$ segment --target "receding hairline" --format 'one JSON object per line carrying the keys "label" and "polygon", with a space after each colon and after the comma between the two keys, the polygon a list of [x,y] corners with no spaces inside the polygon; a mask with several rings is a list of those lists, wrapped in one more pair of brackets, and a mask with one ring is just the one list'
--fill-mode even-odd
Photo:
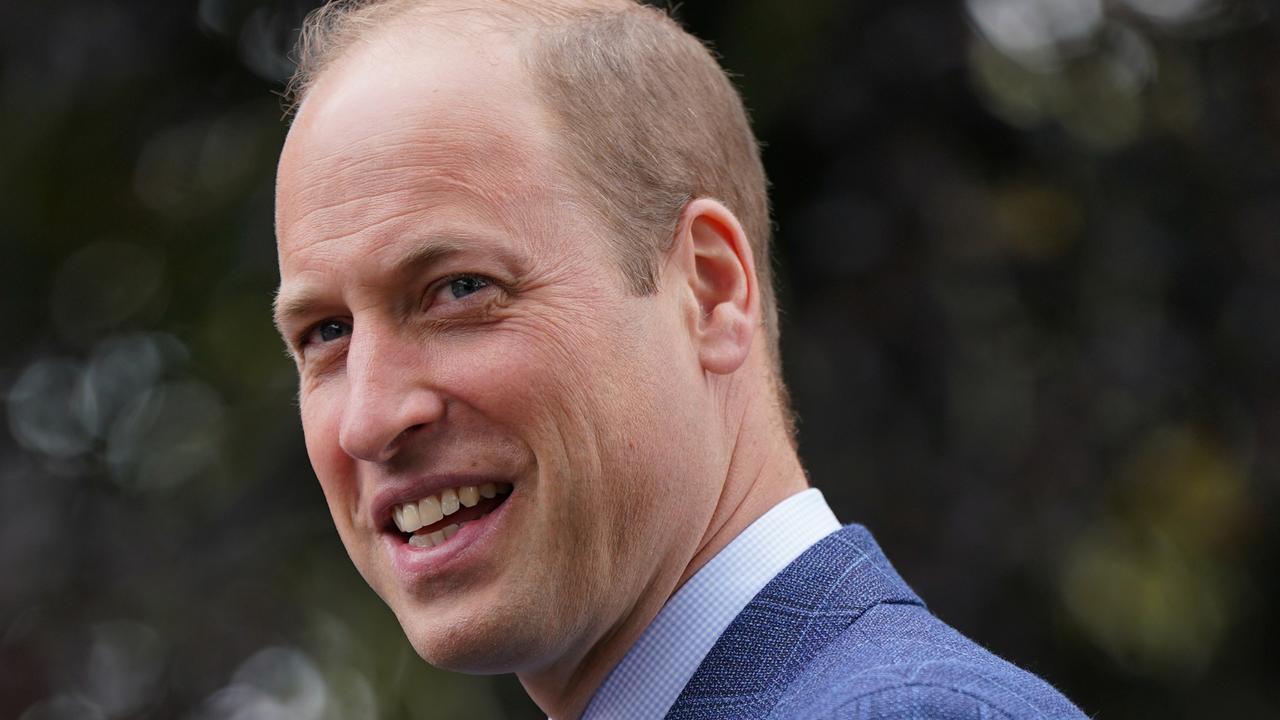
{"label": "receding hairline", "polygon": [[335,0],[309,15],[297,47],[299,65],[286,95],[294,109],[335,62],[355,52],[374,35],[428,22],[457,33],[501,33],[513,38],[518,66],[527,74],[537,102],[552,115],[557,159],[593,211],[613,230],[608,236],[623,274],[635,292],[646,295],[656,290],[661,258],[673,239],[681,209],[692,199],[705,196],[721,201],[741,221],[754,254],[770,379],[776,390],[786,432],[795,444],[794,418],[781,373],[778,309],[772,262],[773,224],[760,148],[738,89],[706,43],[689,33],[670,13],[639,0]]}
{"label": "receding hairline", "polygon": [[[636,9],[636,0],[438,0],[414,3],[392,0],[335,0],[319,7],[308,20],[298,41],[295,55],[308,58],[309,62],[300,64],[286,87],[285,97],[287,113],[296,114],[314,87],[324,75],[343,59],[378,39],[387,39],[412,27],[414,23],[461,36],[493,35],[510,39],[525,70],[530,41],[542,30],[579,18],[593,11],[623,11]],[[439,22],[439,18],[449,18],[450,22]]]}

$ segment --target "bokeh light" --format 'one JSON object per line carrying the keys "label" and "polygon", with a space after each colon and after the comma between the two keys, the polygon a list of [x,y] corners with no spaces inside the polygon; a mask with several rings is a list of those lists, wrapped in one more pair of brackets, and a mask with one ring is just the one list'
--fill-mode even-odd
{"label": "bokeh light", "polygon": [[[1280,447],[1280,88],[1280,12],[1264,0],[972,0],[865,3],[708,0],[680,5],[677,13],[720,54],[748,99],[773,185],[785,372],[797,406],[805,467],[844,521],[865,522],[934,612],[1006,657],[1043,675],[1096,717],[1265,717],[1280,703],[1275,655]],[[288,125],[278,95],[291,68],[287,52],[301,18],[318,0],[197,0],[149,5],[71,1],[6,5],[0,25],[0,106],[4,316],[22,330],[0,352],[0,717],[33,720],[542,717],[511,677],[462,677],[425,667],[347,560],[307,462],[298,423],[293,368],[269,322],[276,277],[271,207],[276,156]]]}

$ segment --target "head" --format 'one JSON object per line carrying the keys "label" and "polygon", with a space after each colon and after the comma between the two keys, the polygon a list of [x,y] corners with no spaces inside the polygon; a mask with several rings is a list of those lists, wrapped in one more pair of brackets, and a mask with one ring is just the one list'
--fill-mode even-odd
{"label": "head", "polygon": [[[332,7],[309,20],[295,92],[299,103],[277,176],[277,223],[281,276],[277,321],[298,365],[300,406],[308,451],[340,535],[358,570],[394,611],[419,654],[437,666],[472,672],[530,672],[588,652],[658,587],[668,593],[703,543],[722,498],[747,408],[788,444],[790,426],[777,372],[776,321],[767,261],[768,211],[758,153],[737,94],[705,49],[659,12],[626,1],[413,3],[390,0]],[[427,514],[432,496],[448,505],[461,488],[462,509],[413,533],[408,507]],[[487,484],[500,491],[466,506]]]}

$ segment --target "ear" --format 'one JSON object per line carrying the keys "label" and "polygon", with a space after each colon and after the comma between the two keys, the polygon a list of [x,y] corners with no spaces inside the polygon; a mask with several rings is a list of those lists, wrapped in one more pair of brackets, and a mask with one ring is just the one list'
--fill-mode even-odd
{"label": "ear", "polygon": [[708,198],[696,198],[685,205],[677,225],[672,259],[685,271],[678,275],[687,286],[687,296],[692,298],[695,311],[690,319],[690,330],[700,362],[705,370],[718,374],[731,374],[746,361],[753,337],[761,321],[754,258],[744,231],[734,214],[718,201]]}

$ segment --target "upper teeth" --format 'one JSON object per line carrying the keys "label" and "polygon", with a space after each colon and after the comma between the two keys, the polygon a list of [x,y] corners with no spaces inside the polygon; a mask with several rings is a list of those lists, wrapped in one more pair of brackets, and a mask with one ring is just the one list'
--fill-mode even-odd
{"label": "upper teeth", "polygon": [[485,483],[478,486],[466,486],[454,488],[446,488],[436,495],[431,495],[414,502],[402,504],[395,507],[393,513],[394,522],[401,532],[412,533],[458,511],[462,507],[474,507],[481,498],[494,498],[497,494],[510,492],[511,486],[505,483]]}

